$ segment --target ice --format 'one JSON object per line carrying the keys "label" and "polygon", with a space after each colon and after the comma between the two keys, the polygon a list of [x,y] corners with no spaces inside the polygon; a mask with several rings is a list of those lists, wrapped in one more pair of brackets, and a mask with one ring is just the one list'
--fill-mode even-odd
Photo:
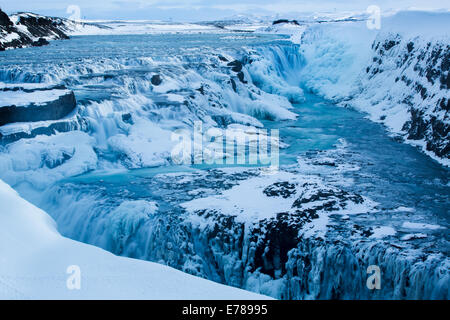
{"label": "ice", "polygon": [[94,139],[84,132],[74,131],[73,132],[61,133],[50,136],[39,136],[33,139],[23,139],[7,145],[0,155],[0,166],[2,173],[1,175],[3,180],[12,185],[17,185],[23,182],[29,183],[37,189],[43,189],[58,180],[92,170],[97,167],[97,156],[93,149],[93,145]]}
{"label": "ice", "polygon": [[[276,217],[281,212],[289,212],[296,206],[300,209],[306,210],[310,209],[319,212],[318,218],[305,226],[304,237],[321,234],[322,237],[326,233],[329,213],[325,210],[321,209],[326,202],[330,200],[334,196],[330,195],[326,200],[322,199],[307,201],[300,207],[294,201],[298,195],[306,199],[310,198],[314,199],[317,192],[323,188],[327,188],[319,178],[308,176],[304,176],[284,171],[278,171],[271,175],[262,175],[258,177],[250,178],[228,190],[223,191],[221,194],[200,198],[181,204],[188,212],[193,213],[203,210],[208,210],[220,212],[220,214],[228,215],[236,217],[235,221],[243,223],[256,223],[259,221]],[[338,208],[331,213],[342,215],[365,213],[371,212],[376,203],[367,198],[361,203],[356,203],[347,200]],[[269,193],[267,188],[272,185],[276,185],[285,181],[289,181],[293,186],[289,196],[274,196]],[[195,217],[191,217],[197,222],[201,221]],[[310,188],[304,185],[311,185]]]}
{"label": "ice", "polygon": [[300,72],[303,85],[310,90],[345,106],[350,106],[367,113],[371,120],[383,123],[389,130],[406,138],[406,142],[421,147],[423,151],[443,164],[448,166],[448,143],[445,131],[438,129],[448,127],[445,106],[448,95],[443,75],[438,81],[439,74],[446,72],[444,49],[449,40],[449,14],[445,12],[430,12],[408,11],[381,18],[381,30],[367,28],[365,21],[312,24],[303,32],[300,47],[305,60],[305,65]]}
{"label": "ice", "polygon": [[427,235],[423,233],[416,233],[414,234],[407,234],[401,237],[402,242],[403,241],[407,241],[415,239],[422,239],[427,237]]}
{"label": "ice", "polygon": [[407,221],[402,224],[402,228],[410,229],[425,230],[434,230],[441,229],[444,227],[437,225],[429,224],[425,223],[409,222],[408,223]]}
{"label": "ice", "polygon": [[164,165],[168,160],[170,155],[170,151],[174,148],[175,142],[171,140],[172,133],[171,131],[162,129],[154,124],[150,124],[144,120],[140,120],[133,125],[127,135],[119,134],[108,139],[108,146],[113,152],[126,157],[125,162],[128,167],[147,167]]}
{"label": "ice", "polygon": [[69,94],[71,90],[57,89],[52,90],[39,90],[31,92],[17,91],[0,91],[0,107],[5,106],[13,106],[11,105],[20,106],[28,106],[32,104],[35,105],[41,105],[47,102],[56,100],[60,97]]}
{"label": "ice", "polygon": [[[48,168],[37,163],[44,151],[35,152],[33,147],[55,138],[38,137],[6,147],[6,153],[0,157],[4,168],[13,168],[0,174],[3,179],[14,186],[25,181],[42,188],[60,178],[96,169],[102,169],[102,166],[134,168],[151,167],[171,164],[171,153],[175,144],[171,139],[172,132],[181,128],[191,131],[194,121],[203,121],[205,132],[210,128],[219,126],[224,127],[237,123],[252,127],[262,127],[261,119],[284,120],[294,119],[298,116],[292,110],[292,104],[303,100],[303,92],[298,86],[300,78],[296,70],[302,66],[297,47],[286,43],[257,50],[245,48],[237,50],[224,50],[223,55],[230,61],[237,61],[245,56],[253,58],[253,63],[244,63],[242,67],[244,78],[242,82],[226,63],[219,61],[217,52],[197,52],[194,58],[181,52],[168,58],[158,56],[133,58],[112,58],[72,60],[61,63],[47,63],[0,69],[1,88],[37,89],[30,93],[19,91],[3,91],[2,95],[15,95],[7,103],[36,103],[49,99],[48,95],[65,92],[57,90],[36,90],[48,88],[51,84],[60,83],[75,89],[75,94],[78,101],[74,129],[84,130],[92,139],[84,147],[81,140],[77,147],[86,149],[86,165],[75,164],[77,168],[66,175],[62,168],[68,168],[73,161],[69,159],[65,165]],[[2,134],[21,132],[31,133],[34,129],[52,126],[55,122],[41,122],[33,124],[22,123],[1,127]],[[29,153],[35,154],[36,164],[31,165],[29,170],[21,169],[17,171],[12,165],[15,156],[8,150],[19,150],[17,154],[25,153],[21,148],[30,148],[24,159],[29,159]],[[61,145],[61,150],[53,152],[63,155],[72,148],[73,140],[65,147],[58,143],[48,148],[57,149]],[[90,93],[98,91],[102,93],[111,92],[111,98],[90,99]],[[38,182],[40,176],[30,168],[49,173],[49,178]],[[155,70],[138,77],[133,74],[135,69]],[[156,74],[160,75],[162,82],[158,85],[153,85],[151,79]],[[107,157],[107,161],[96,161],[94,157]],[[64,137],[70,137],[72,133],[65,133]],[[16,163],[23,163],[23,158]]]}
{"label": "ice", "polygon": [[154,21],[116,21],[94,20],[87,20],[82,23],[78,23],[71,27],[68,33],[73,36],[82,35],[117,35],[140,34],[158,34],[177,33],[181,32],[186,33],[198,33],[225,32],[217,27],[190,23],[174,23]]}
{"label": "ice", "polygon": [[55,84],[47,83],[10,83],[0,82],[0,89],[12,89],[17,88],[22,90],[25,89],[29,90],[38,89],[44,89],[50,87]]}

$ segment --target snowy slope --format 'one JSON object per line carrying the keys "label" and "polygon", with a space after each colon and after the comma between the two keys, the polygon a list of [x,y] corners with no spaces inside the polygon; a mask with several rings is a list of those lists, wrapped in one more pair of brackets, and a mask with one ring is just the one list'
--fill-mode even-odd
{"label": "snowy slope", "polygon": [[381,30],[369,30],[364,22],[323,23],[310,26],[302,35],[301,48],[305,61],[305,67],[300,71],[305,87],[328,98],[368,113],[372,120],[385,124],[393,133],[402,135],[408,142],[421,146],[423,150],[442,163],[448,165],[450,156],[449,121],[448,115],[449,105],[449,73],[450,13],[412,12],[400,12],[393,16],[382,19]]}
{"label": "snowy slope", "polygon": [[[62,237],[58,232],[54,221],[44,212],[24,200],[9,186],[0,180],[0,202],[2,206],[0,213],[0,299],[145,299],[265,299],[266,297],[219,284],[189,275],[168,267],[154,263],[118,257],[101,249]],[[65,284],[70,275],[66,273],[68,266],[79,266],[81,274],[81,290],[69,290]]]}

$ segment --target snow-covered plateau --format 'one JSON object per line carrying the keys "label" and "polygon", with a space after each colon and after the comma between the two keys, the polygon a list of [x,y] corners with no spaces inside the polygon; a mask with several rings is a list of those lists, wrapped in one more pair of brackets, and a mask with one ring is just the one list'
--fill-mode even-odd
{"label": "snow-covered plateau", "polygon": [[[381,18],[381,30],[369,29],[364,18],[288,19],[273,22],[241,19],[190,24],[118,21],[62,22],[70,41],[51,41],[48,46],[0,52],[0,180],[0,297],[7,298],[184,298],[243,299],[269,296],[278,299],[448,299],[450,295],[449,222],[450,192],[449,169],[449,13],[407,11]],[[258,139],[274,142],[279,152],[279,168],[223,164],[220,160],[234,156],[234,152],[216,152],[226,129],[239,141],[252,141],[259,129],[268,129],[267,134],[258,134]],[[195,124],[201,122],[203,132],[215,132],[213,136],[204,135],[203,153],[217,162],[213,164],[175,164],[173,133],[182,130],[193,135]],[[66,269],[68,265],[78,265],[85,276],[81,291],[66,290]],[[381,289],[371,290],[366,285],[368,266],[381,268]],[[7,27],[22,30],[19,17],[31,14],[13,15]],[[270,130],[279,130],[279,139],[271,137]]]}

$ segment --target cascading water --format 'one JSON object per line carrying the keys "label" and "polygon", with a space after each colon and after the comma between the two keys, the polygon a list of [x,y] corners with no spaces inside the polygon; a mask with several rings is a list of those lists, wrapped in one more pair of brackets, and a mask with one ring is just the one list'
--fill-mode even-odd
{"label": "cascading water", "polygon": [[[0,177],[53,216],[62,235],[107,249],[115,254],[159,262],[205,278],[284,299],[371,298],[448,298],[449,270],[447,220],[448,170],[433,162],[410,146],[403,145],[386,135],[382,127],[368,121],[359,113],[333,105],[300,89],[302,80],[300,71],[305,63],[297,45],[266,35],[243,36],[237,41],[222,35],[171,35],[167,36],[117,36],[111,41],[101,37],[94,38],[99,50],[91,50],[93,37],[78,37],[69,42],[38,49],[43,53],[33,59],[33,48],[9,53],[0,66],[0,81],[11,83],[37,83],[60,84],[74,91],[78,102],[76,113],[83,129],[23,140],[3,146],[0,155]],[[174,166],[170,158],[172,130],[191,127],[199,119],[206,128],[239,125],[280,129],[280,138],[290,146],[281,150],[281,171],[274,175],[265,175],[257,168],[201,168],[193,166]],[[366,268],[376,264],[382,269],[382,289],[371,291],[366,286]],[[17,58],[30,63],[18,66]]]}

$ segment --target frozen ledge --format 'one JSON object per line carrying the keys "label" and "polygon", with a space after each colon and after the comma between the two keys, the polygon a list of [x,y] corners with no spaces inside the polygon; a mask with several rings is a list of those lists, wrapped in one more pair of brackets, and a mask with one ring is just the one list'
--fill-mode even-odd
{"label": "frozen ledge", "polygon": [[76,100],[73,92],[66,89],[54,89],[52,90],[39,90],[28,92],[21,90],[11,91],[13,90],[4,91],[0,91],[0,126],[7,124],[19,122],[29,122],[49,120],[57,120],[66,116],[76,108]]}

